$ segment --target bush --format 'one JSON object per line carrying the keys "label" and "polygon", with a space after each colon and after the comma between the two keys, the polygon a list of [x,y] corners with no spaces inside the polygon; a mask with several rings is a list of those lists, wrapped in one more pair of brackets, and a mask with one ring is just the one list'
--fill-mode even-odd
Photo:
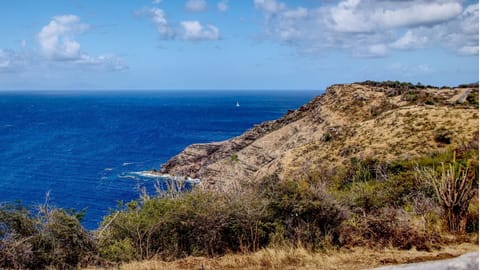
{"label": "bush", "polygon": [[47,205],[32,213],[22,205],[16,204],[14,205],[2,205],[0,208],[0,268],[13,268],[42,269],[48,267],[52,267],[60,269],[74,269],[78,266],[83,266],[96,261],[96,245],[90,234],[81,226],[79,221],[75,215],[70,214],[63,210],[54,208],[50,209]]}
{"label": "bush", "polygon": [[275,223],[277,227],[275,231],[277,233],[276,237],[282,237],[292,243],[302,243],[313,248],[318,248],[322,247],[326,237],[335,234],[335,229],[347,218],[347,212],[338,204],[334,198],[326,193],[323,186],[310,184],[305,181],[284,181],[280,182],[268,177],[260,185],[263,192],[262,196],[266,198],[268,202],[268,218],[271,223]]}
{"label": "bush", "polygon": [[345,246],[363,246],[383,248],[391,246],[402,249],[410,249],[415,246],[418,250],[429,250],[441,243],[441,239],[439,235],[434,232],[429,232],[422,228],[417,227],[412,224],[411,219],[407,214],[392,208],[385,208],[365,216],[357,216],[342,225],[340,232],[340,243]]}
{"label": "bush", "polygon": [[251,250],[265,245],[263,229],[261,205],[259,201],[252,198],[241,200],[237,194],[223,194],[196,189],[177,197],[171,198],[153,198],[137,203],[135,207],[126,207],[122,210],[105,218],[100,239],[100,252],[103,257],[115,261],[150,258],[154,256],[159,256],[165,259],[178,258],[190,255],[205,256],[221,255],[229,251]]}
{"label": "bush", "polygon": [[345,211],[319,187],[314,187],[304,182],[291,181],[279,182],[277,177],[271,177],[240,192],[220,193],[197,189],[174,198],[154,198],[130,204],[119,211],[105,218],[99,238],[100,252],[103,257],[113,261],[119,261],[150,258],[157,256],[167,259],[179,258],[191,255],[202,256],[216,256],[231,251],[254,251],[273,243],[284,243],[295,244],[300,243],[313,248],[321,247],[324,240],[345,218]]}

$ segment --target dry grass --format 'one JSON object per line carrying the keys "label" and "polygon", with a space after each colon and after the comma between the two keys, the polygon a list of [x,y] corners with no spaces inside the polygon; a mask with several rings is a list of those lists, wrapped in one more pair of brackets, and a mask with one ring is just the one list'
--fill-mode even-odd
{"label": "dry grass", "polygon": [[[226,255],[218,258],[190,257],[184,259],[171,262],[167,262],[155,260],[136,262],[122,265],[117,269],[128,270],[144,270],[169,269],[173,270],[182,269],[242,269],[246,270],[253,269],[322,269],[326,270],[335,269],[341,270],[368,269],[375,267],[392,264],[398,264],[418,262],[450,258],[474,251],[478,251],[478,245],[470,243],[464,243],[447,246],[439,250],[430,252],[418,251],[414,249],[410,250],[401,250],[389,249],[375,250],[362,248],[348,249],[343,249],[339,251],[329,251],[321,253],[313,253],[303,249],[264,249],[255,253],[251,254]],[[91,269],[100,269],[98,268],[88,268]]]}

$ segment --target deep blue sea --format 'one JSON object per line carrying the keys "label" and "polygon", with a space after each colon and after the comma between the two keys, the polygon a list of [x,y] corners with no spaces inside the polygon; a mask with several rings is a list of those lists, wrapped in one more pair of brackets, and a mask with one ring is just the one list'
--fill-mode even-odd
{"label": "deep blue sea", "polygon": [[[42,203],[49,191],[51,203],[62,208],[87,209],[83,224],[89,229],[96,228],[104,215],[121,200],[128,201],[138,198],[141,186],[152,190],[154,179],[140,176],[134,173],[156,168],[190,144],[224,140],[240,134],[259,122],[275,119],[307,102],[322,91],[108,91],[100,92],[86,91],[80,92],[62,91],[11,92],[0,92],[0,203],[18,201],[30,205]],[[240,107],[235,107],[238,100]]]}

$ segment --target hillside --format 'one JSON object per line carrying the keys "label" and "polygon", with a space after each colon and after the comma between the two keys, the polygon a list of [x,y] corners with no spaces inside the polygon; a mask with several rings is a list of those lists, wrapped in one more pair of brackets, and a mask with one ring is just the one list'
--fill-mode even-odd
{"label": "hillside", "polygon": [[278,120],[265,122],[255,126],[240,136],[221,142],[191,145],[163,165],[159,173],[200,178],[205,186],[219,188],[236,181],[256,181],[275,172],[282,180],[310,174],[322,168],[333,168],[355,157],[366,159],[388,160],[413,158],[440,149],[452,148],[472,139],[478,132],[478,84],[464,85],[453,88],[443,88],[395,82],[376,82],[369,81],[361,83],[334,85],[327,88],[325,93],[315,98],[295,111],[290,111]]}

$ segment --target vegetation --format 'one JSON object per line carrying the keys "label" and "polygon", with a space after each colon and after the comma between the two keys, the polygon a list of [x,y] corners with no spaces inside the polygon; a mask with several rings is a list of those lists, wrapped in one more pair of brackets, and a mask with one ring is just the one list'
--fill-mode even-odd
{"label": "vegetation", "polygon": [[299,179],[281,181],[275,174],[257,183],[250,183],[229,191],[219,192],[196,188],[187,192],[173,189],[156,197],[142,196],[139,200],[119,205],[111,214],[105,217],[101,226],[93,235],[82,228],[79,221],[81,214],[49,207],[47,203],[34,211],[17,204],[0,206],[0,268],[14,268],[39,269],[49,267],[65,269],[73,269],[79,266],[118,263],[155,258],[161,258],[166,261],[193,256],[216,256],[236,252],[249,253],[272,247],[285,249],[330,250],[342,247],[357,248],[382,248],[391,247],[402,249],[432,250],[453,239],[452,234],[461,236],[469,232],[478,233],[478,143],[476,139],[452,151],[434,153],[411,160],[402,160],[387,162],[377,160],[352,158],[349,163],[331,170],[324,170]]}
{"label": "vegetation", "polygon": [[92,264],[98,264],[102,261],[97,256],[96,244],[91,234],[84,230],[79,221],[79,217],[78,213],[70,213],[64,210],[51,208],[46,204],[34,211],[30,211],[24,207],[18,204],[7,205],[0,205],[0,268],[5,269],[42,269],[48,266],[58,269],[76,269],[77,266]]}
{"label": "vegetation", "polygon": [[270,244],[305,243],[319,246],[328,234],[346,218],[342,208],[319,187],[313,187],[303,182],[288,181],[280,184],[270,178],[259,184],[264,188],[257,192],[252,189],[248,192],[223,194],[198,189],[174,198],[159,197],[128,205],[121,211],[111,215],[105,219],[103,233],[100,239],[100,255],[114,261],[134,259],[147,259],[160,256],[164,259],[180,258],[190,255],[215,256],[224,254],[229,251],[255,251]]}
{"label": "vegetation", "polygon": [[417,169],[420,175],[434,187],[436,193],[444,213],[448,228],[452,232],[465,232],[466,226],[466,218],[469,206],[471,201],[475,195],[475,191],[472,187],[474,183],[472,178],[469,174],[469,164],[465,167],[458,163],[454,160],[446,166],[443,162],[441,165],[441,169],[438,171],[433,168],[427,168]]}
{"label": "vegetation", "polygon": [[[293,247],[320,250],[342,247],[393,247],[404,249],[415,247],[419,250],[431,250],[452,239],[448,233],[464,233],[465,229],[458,230],[456,226],[478,228],[478,207],[469,212],[472,207],[472,198],[477,197],[478,175],[478,163],[471,162],[478,159],[477,143],[473,142],[454,151],[440,152],[412,160],[402,160],[388,163],[374,160],[352,159],[350,164],[301,179],[282,181],[275,175],[264,178],[261,182],[246,185],[239,189],[221,193],[198,189],[176,196],[157,197],[124,205],[105,219],[100,237],[100,254],[105,258],[117,262],[160,257],[167,260],[192,256],[215,256],[233,252],[254,252],[266,247]],[[456,164],[471,164],[471,171],[452,165],[455,173],[463,183],[458,185],[467,196],[461,196],[464,207],[457,213],[456,207],[452,219],[451,202],[445,203],[444,187],[438,185],[436,181],[446,181],[448,172],[444,170],[437,171],[438,165],[447,163]]]}

